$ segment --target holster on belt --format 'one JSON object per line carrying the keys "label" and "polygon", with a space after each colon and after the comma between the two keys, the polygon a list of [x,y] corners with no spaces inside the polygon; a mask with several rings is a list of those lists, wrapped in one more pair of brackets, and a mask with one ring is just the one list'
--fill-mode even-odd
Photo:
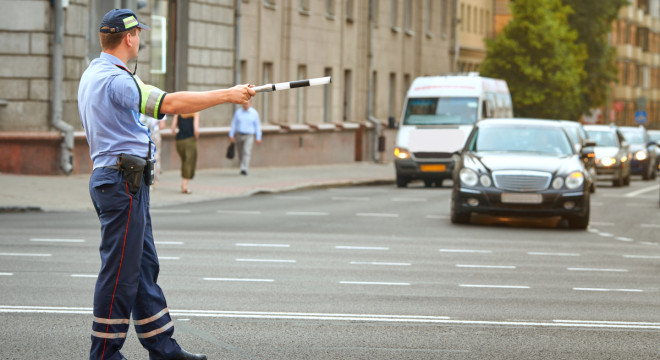
{"label": "holster on belt", "polygon": [[129,190],[132,194],[136,194],[139,190],[142,184],[145,166],[147,162],[144,158],[122,153],[118,156],[118,160],[117,164],[123,173],[128,185]]}

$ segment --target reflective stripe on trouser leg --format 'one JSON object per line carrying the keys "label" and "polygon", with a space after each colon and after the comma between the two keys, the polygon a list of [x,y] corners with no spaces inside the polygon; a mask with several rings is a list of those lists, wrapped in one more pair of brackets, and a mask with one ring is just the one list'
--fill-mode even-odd
{"label": "reflective stripe on trouser leg", "polygon": [[143,252],[138,289],[138,294],[132,312],[133,321],[137,335],[143,347],[149,350],[149,359],[169,359],[180,352],[181,348],[172,337],[174,331],[173,322],[169,313],[164,295],[157,282],[159,271],[159,264],[153,238],[150,214],[147,211],[143,248]]}
{"label": "reflective stripe on trouser leg", "polygon": [[239,134],[237,137],[237,142],[238,154],[240,162],[240,170],[247,172],[250,164],[251,152],[255,136],[254,134]]}
{"label": "reflective stripe on trouser leg", "polygon": [[120,350],[125,340],[131,311],[137,295],[144,234],[146,208],[144,185],[134,197],[128,193],[127,186],[122,174],[116,170],[104,168],[95,169],[90,179],[90,194],[101,224],[101,243],[100,247],[101,265],[95,288],[94,301],[94,318],[91,339],[90,359],[107,359],[112,360],[121,358]]}

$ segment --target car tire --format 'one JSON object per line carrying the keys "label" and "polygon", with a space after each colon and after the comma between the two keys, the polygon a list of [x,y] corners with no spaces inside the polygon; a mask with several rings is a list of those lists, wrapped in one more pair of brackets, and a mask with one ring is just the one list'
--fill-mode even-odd
{"label": "car tire", "polygon": [[590,201],[588,198],[586,201],[587,205],[586,206],[586,210],[584,215],[579,215],[569,216],[566,218],[568,225],[569,229],[582,230],[586,230],[589,224],[590,218]]}
{"label": "car tire", "polygon": [[468,224],[470,221],[471,212],[464,212],[459,209],[454,196],[452,196],[451,205],[450,215],[450,219],[453,224]]}
{"label": "car tire", "polygon": [[397,174],[396,177],[396,181],[397,187],[402,188],[408,187],[407,186],[409,179],[408,178],[403,176],[399,174]]}

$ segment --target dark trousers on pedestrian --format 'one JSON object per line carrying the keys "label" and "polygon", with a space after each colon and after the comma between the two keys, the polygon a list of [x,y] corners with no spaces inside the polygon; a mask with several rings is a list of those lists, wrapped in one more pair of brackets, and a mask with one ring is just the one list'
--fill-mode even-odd
{"label": "dark trousers on pedestrian", "polygon": [[159,264],[153,238],[149,206],[150,195],[148,186],[143,183],[137,194],[131,194],[123,174],[118,170],[107,168],[97,168],[92,173],[89,186],[90,195],[101,224],[101,242],[100,247],[101,265],[95,288],[93,313],[94,317],[92,329],[90,359],[123,359],[119,351],[124,343],[129,326],[129,320],[132,316],[136,333],[143,347],[149,351],[150,359],[169,359],[177,354],[181,348],[172,337],[174,329],[163,292],[157,283]]}

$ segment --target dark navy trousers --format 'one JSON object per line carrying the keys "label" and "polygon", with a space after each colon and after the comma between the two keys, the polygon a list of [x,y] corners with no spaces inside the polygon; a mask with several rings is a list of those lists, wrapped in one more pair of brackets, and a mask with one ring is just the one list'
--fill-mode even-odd
{"label": "dark navy trousers", "polygon": [[149,206],[150,195],[148,186],[143,183],[136,195],[130,193],[125,179],[121,171],[108,168],[97,168],[92,173],[89,185],[90,195],[101,224],[101,242],[100,246],[101,266],[95,288],[93,312],[94,317],[91,340],[90,359],[118,360],[124,357],[119,353],[129,328],[129,320],[132,316],[136,333],[143,347],[148,350],[150,359],[169,359],[176,355],[181,349],[172,336],[174,329],[163,292],[157,283],[159,264],[153,238]]}

